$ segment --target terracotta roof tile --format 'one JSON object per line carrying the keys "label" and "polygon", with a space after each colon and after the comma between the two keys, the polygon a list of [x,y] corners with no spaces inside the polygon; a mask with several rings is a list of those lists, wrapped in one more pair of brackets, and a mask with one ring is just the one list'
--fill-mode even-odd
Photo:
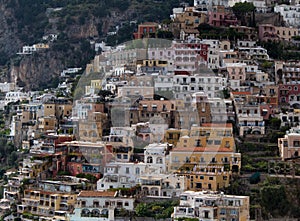
{"label": "terracotta roof tile", "polygon": [[224,148],[208,147],[196,147],[192,148],[175,148],[171,151],[174,152],[235,152],[231,149],[227,148],[222,147]]}
{"label": "terracotta roof tile", "polygon": [[251,92],[247,91],[232,91],[231,93],[234,95],[251,95]]}
{"label": "terracotta roof tile", "polygon": [[221,127],[222,128],[223,127],[232,128],[232,124],[230,123],[219,123],[221,124],[215,123],[202,123],[202,125],[200,126],[205,127],[213,127],[211,128],[217,127]]}
{"label": "terracotta roof tile", "polygon": [[115,191],[81,191],[78,196],[79,197],[113,197],[115,196],[117,192]]}

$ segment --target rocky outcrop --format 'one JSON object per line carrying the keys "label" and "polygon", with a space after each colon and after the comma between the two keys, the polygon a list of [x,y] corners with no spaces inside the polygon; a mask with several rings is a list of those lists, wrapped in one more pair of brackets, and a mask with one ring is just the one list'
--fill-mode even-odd
{"label": "rocky outcrop", "polygon": [[53,53],[54,52],[38,52],[31,55],[22,55],[23,57],[18,65],[12,65],[10,70],[9,75],[12,79],[17,80],[17,84],[22,87],[26,90],[37,90],[48,86],[51,81],[59,76],[61,71],[64,69],[64,64],[62,63],[62,59],[57,59]]}

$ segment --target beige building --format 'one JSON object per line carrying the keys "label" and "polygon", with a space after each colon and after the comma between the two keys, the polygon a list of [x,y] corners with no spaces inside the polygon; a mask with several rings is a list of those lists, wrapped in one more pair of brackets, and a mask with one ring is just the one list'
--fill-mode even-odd
{"label": "beige building", "polygon": [[179,13],[177,13],[173,20],[173,32],[176,37],[179,37],[180,31],[189,32],[190,30],[194,31],[198,31],[193,34],[199,34],[199,32],[200,31],[196,30],[199,25],[200,24],[205,22],[207,18],[207,16],[205,13],[197,11],[194,7],[186,7],[183,12]]}
{"label": "beige building", "polygon": [[150,87],[144,86],[143,87],[139,86],[124,86],[119,88],[118,89],[118,97],[132,97],[137,96],[137,97],[141,96],[145,99],[153,99],[154,93],[154,87]]}
{"label": "beige building", "polygon": [[288,158],[299,157],[300,145],[300,128],[299,126],[291,129],[287,133],[283,138],[279,138],[278,141],[279,152],[282,159],[283,160],[287,159]]}

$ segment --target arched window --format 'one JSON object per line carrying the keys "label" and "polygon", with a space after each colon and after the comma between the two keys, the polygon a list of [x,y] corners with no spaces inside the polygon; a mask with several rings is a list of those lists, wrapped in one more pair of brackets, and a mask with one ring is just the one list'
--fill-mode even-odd
{"label": "arched window", "polygon": [[153,163],[153,158],[150,156],[148,156],[147,159],[147,163]]}

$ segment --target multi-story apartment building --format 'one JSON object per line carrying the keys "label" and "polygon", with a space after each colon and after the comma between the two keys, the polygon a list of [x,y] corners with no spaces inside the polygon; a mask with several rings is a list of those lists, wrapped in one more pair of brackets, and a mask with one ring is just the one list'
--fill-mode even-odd
{"label": "multi-story apartment building", "polygon": [[158,24],[154,22],[144,22],[146,23],[139,24],[138,26],[138,30],[135,34],[134,32],[134,38],[137,39],[147,38],[151,38],[155,37],[156,32],[158,28]]}
{"label": "multi-story apartment building", "polygon": [[209,192],[205,191],[199,192],[187,191],[182,193],[180,197],[180,205],[174,208],[174,219],[183,218],[196,218],[200,220],[220,220],[243,221],[250,221],[250,203],[249,196],[225,195],[221,192]]}
{"label": "multi-story apartment building", "polygon": [[283,161],[284,160],[289,158],[298,157],[299,157],[300,145],[300,126],[291,128],[283,138],[279,138],[278,141],[278,146],[280,155]]}
{"label": "multi-story apartment building", "polygon": [[137,97],[141,96],[146,99],[153,99],[154,93],[154,87],[140,86],[123,86],[118,88],[118,97]]}
{"label": "multi-story apartment building", "polygon": [[147,196],[158,197],[165,197],[170,198],[175,197],[179,197],[180,193],[181,193],[186,189],[185,184],[185,177],[180,175],[174,174],[150,174],[146,175],[141,175],[140,179],[140,183],[143,194]]}
{"label": "multi-story apartment building", "polygon": [[300,20],[300,5],[288,5],[282,4],[280,5],[276,5],[274,8],[274,12],[280,13],[280,14],[283,18],[283,19],[286,23],[287,26],[292,26],[296,28],[299,28]]}
{"label": "multi-story apartment building", "polygon": [[237,125],[239,129],[239,135],[242,136],[248,134],[265,134],[265,125],[264,121],[260,107],[260,105],[257,101],[256,97],[251,96],[251,92],[231,92],[231,93],[233,97],[237,120]]}
{"label": "multi-story apartment building", "polygon": [[238,51],[240,58],[247,60],[269,60],[269,56],[266,49],[259,46],[257,47],[238,47]]}
{"label": "multi-story apartment building", "polygon": [[234,152],[235,146],[232,131],[232,125],[228,124],[204,124],[199,127],[193,127],[188,135],[181,136],[176,144],[176,147],[170,151],[169,162],[169,171],[172,171],[179,175],[186,177],[186,188],[192,190],[201,190],[205,189],[210,190],[217,190],[221,188],[229,186],[229,181],[233,172],[239,172],[241,165],[241,155]]}
{"label": "multi-story apartment building", "polygon": [[24,93],[20,91],[15,91],[17,92],[7,92],[5,96],[5,105],[6,105],[11,102],[23,101],[28,99],[29,97],[27,93]]}
{"label": "multi-story apartment building", "polygon": [[85,119],[80,119],[78,122],[77,131],[76,131],[78,134],[78,138],[82,141],[94,142],[101,141],[103,136],[103,131],[108,125],[107,113],[97,112],[89,112],[87,118]]}
{"label": "multi-story apartment building", "polygon": [[[166,73],[168,72],[168,61],[166,60],[144,59],[146,60],[137,60],[137,64],[136,62],[137,68],[137,74],[139,75],[146,74],[150,75],[148,74]],[[130,83],[133,83],[133,81],[130,81]],[[146,85],[149,86],[151,85]]]}
{"label": "multi-story apartment building", "polygon": [[234,25],[236,26],[231,26],[229,27],[237,32],[245,34],[244,35],[244,40],[252,40],[252,41],[257,39],[257,36],[256,29],[252,27],[244,26]]}
{"label": "multi-story apartment building", "polygon": [[280,83],[287,84],[285,83],[293,84],[297,84],[300,80],[300,62],[298,61],[276,61],[275,63],[275,67],[276,81]]}
{"label": "multi-story apartment building", "polygon": [[73,177],[81,173],[90,174],[100,179],[101,174],[103,173],[104,165],[112,159],[113,155],[112,150],[112,146],[110,145],[99,142],[97,143],[78,141],[74,141],[70,142],[66,142],[57,146],[63,149],[66,149],[67,151],[66,161],[60,170],[69,171]]}
{"label": "multi-story apartment building", "polygon": [[282,27],[274,26],[270,24],[260,24],[258,30],[258,32],[259,40],[264,41],[270,41],[268,40],[275,41],[291,41],[293,36],[298,36],[299,32],[297,28],[289,27]]}
{"label": "multi-story apartment building", "polygon": [[238,80],[241,82],[239,83],[244,83],[246,79],[246,66],[248,66],[244,63],[226,63],[226,69],[228,73],[228,77],[229,81],[234,80]]}
{"label": "multi-story apartment building", "polygon": [[54,116],[58,119],[61,120],[63,117],[68,116],[66,117],[71,116],[72,112],[72,104],[69,100],[65,99],[57,99],[53,101],[50,101],[50,100],[43,104],[44,116],[46,117],[50,116]]}
{"label": "multi-story apartment building", "polygon": [[129,188],[135,186],[140,183],[140,176],[145,173],[146,167],[146,163],[141,162],[135,163],[137,162],[111,162],[105,165],[103,178],[99,179],[97,182],[97,191],[101,191],[114,188]]}
{"label": "multi-story apartment building", "polygon": [[37,216],[46,217],[50,219],[68,220],[67,214],[71,212],[73,209],[76,201],[77,195],[75,192],[59,191],[54,191],[35,189],[24,189],[24,196],[21,204],[17,205],[17,211],[20,216],[26,219],[24,214],[28,213],[34,215],[32,216]]}
{"label": "multi-story apartment building", "polygon": [[196,41],[194,42],[177,42],[173,43],[173,47],[175,52],[174,57],[174,69],[175,73],[176,71],[180,72],[185,71],[191,73],[198,73],[201,66],[201,65],[205,65],[207,61],[208,45]]}
{"label": "multi-story apartment building", "polygon": [[190,75],[191,76],[185,75],[175,75],[173,78],[174,83],[173,86],[175,94],[175,98],[177,98],[176,95],[179,92],[189,92],[191,98],[192,93],[203,91],[207,94],[209,98],[212,98],[219,97],[219,92],[223,90],[226,86],[226,78],[220,77],[221,76],[216,76],[212,73],[200,73],[202,74]]}
{"label": "multi-story apartment building", "polygon": [[281,126],[298,126],[300,122],[300,113],[299,109],[293,109],[288,112],[282,113],[280,113],[278,117],[281,121]]}
{"label": "multi-story apartment building", "polygon": [[220,5],[215,5],[217,6],[213,6],[212,10],[208,12],[208,20],[209,18],[208,24],[209,24],[215,27],[228,27],[232,25],[237,25],[238,23],[238,21],[236,17],[233,13],[232,11],[228,10],[229,9],[224,7],[226,6]]}
{"label": "multi-story apartment building", "polygon": [[173,31],[175,37],[182,39],[180,40],[185,40],[185,36],[180,36],[180,32],[182,31],[186,33],[190,31],[196,31],[195,34],[199,34],[197,28],[200,24],[205,22],[206,20],[207,15],[204,13],[197,10],[193,7],[187,7],[182,10],[182,11],[171,16],[173,21],[172,23],[172,27]]}
{"label": "multi-story apartment building", "polygon": [[280,105],[284,105],[291,106],[295,108],[299,108],[300,106],[300,88],[299,84],[295,84],[297,83],[293,84],[280,84],[279,87],[278,101]]}

